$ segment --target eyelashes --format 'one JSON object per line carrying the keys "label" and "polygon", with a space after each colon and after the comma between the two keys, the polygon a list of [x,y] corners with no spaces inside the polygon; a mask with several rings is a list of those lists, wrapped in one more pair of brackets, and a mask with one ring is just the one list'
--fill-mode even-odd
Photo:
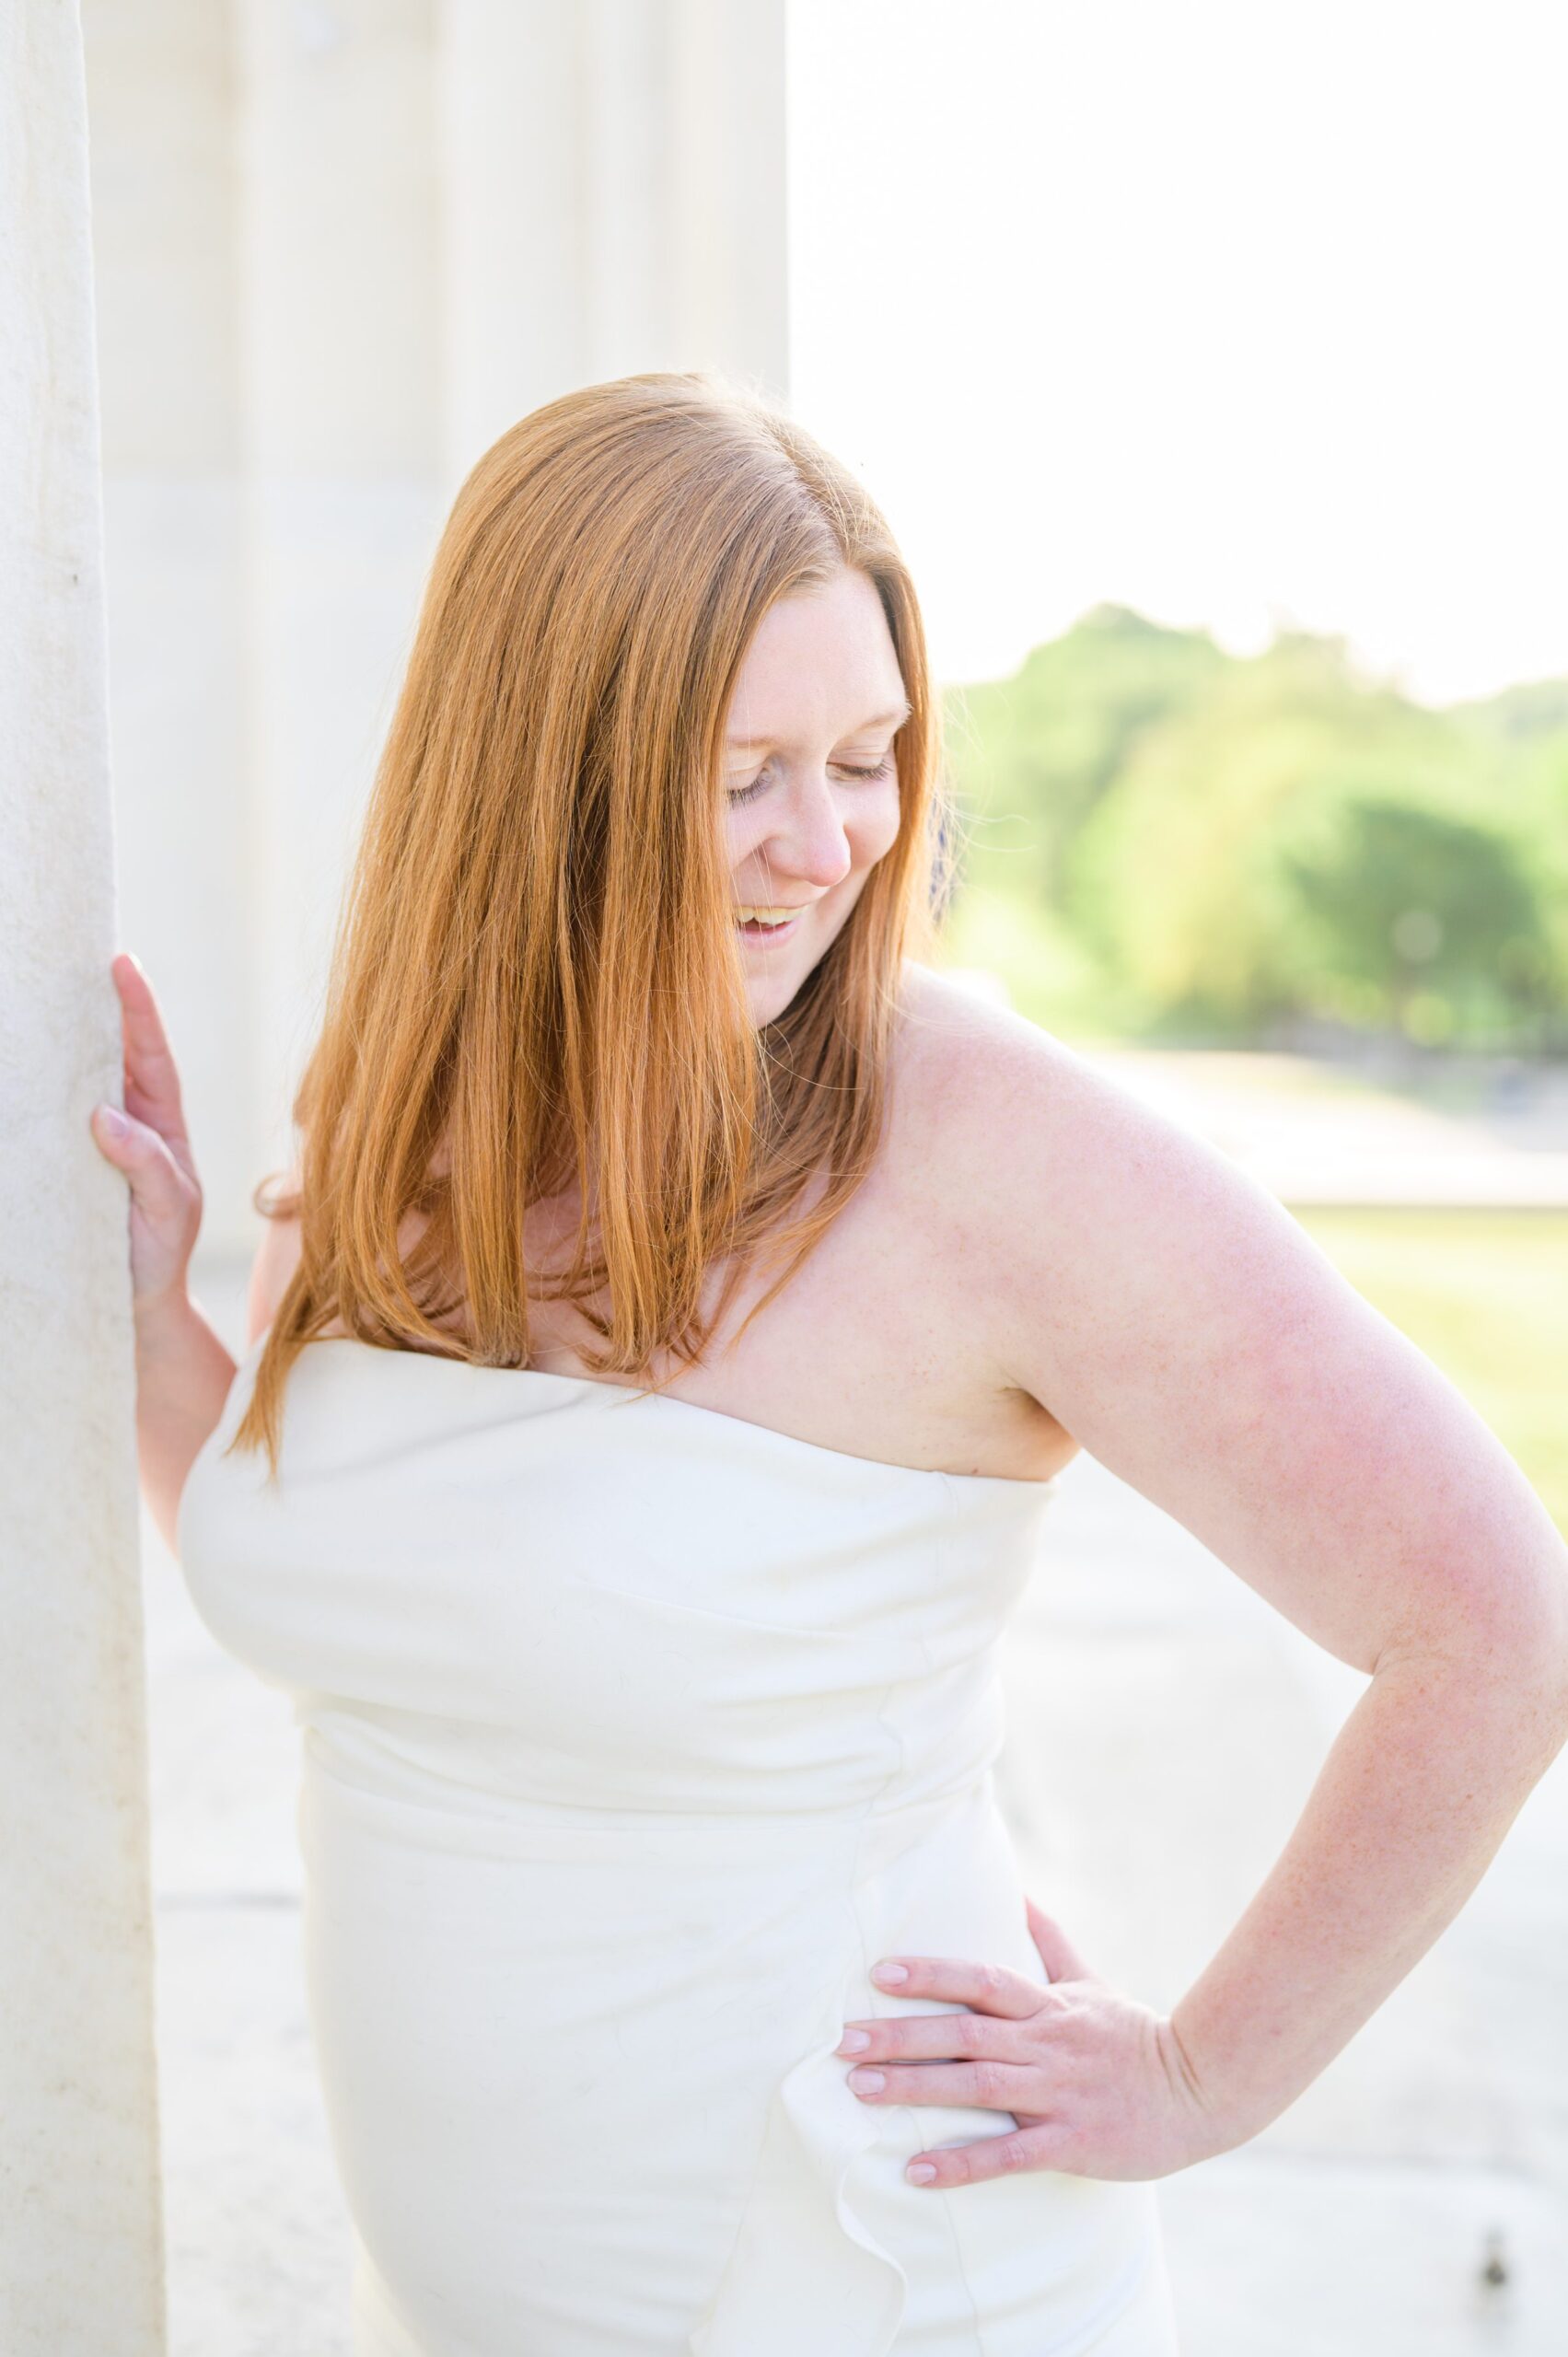
{"label": "eyelashes", "polygon": [[[896,766],[890,753],[877,766],[869,768],[842,764],[836,765],[842,773],[863,782],[874,782],[885,778]],[[769,772],[765,768],[758,779],[746,787],[729,791],[726,801],[732,806],[743,804],[756,797],[769,783]]]}

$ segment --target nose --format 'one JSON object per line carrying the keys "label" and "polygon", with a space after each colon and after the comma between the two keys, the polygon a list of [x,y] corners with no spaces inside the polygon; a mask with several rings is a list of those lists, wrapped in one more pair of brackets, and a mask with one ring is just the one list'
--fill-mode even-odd
{"label": "nose", "polygon": [[758,846],[759,857],[774,875],[786,874],[810,883],[825,892],[846,876],[854,865],[853,849],[835,794],[824,769],[797,778],[782,800],[780,825]]}

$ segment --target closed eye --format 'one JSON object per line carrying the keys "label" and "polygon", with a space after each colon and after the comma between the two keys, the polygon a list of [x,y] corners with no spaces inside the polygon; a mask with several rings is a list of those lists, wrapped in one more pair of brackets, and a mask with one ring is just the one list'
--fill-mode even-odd
{"label": "closed eye", "polygon": [[[893,756],[889,753],[876,767],[868,768],[846,764],[834,764],[840,772],[860,781],[872,782],[885,778],[894,767]],[[730,790],[727,796],[728,802],[733,805],[748,802],[761,793],[769,782],[770,774],[766,767],[756,780],[743,788]]]}

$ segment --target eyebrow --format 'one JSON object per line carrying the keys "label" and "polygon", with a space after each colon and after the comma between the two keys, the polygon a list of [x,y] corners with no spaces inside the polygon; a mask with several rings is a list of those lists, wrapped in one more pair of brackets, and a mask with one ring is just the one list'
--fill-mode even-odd
{"label": "eyebrow", "polygon": [[[912,706],[906,699],[896,709],[876,714],[843,734],[855,735],[887,725],[901,725],[912,715]],[[755,737],[731,736],[726,738],[726,744],[733,749],[751,749],[780,741],[768,737]]]}

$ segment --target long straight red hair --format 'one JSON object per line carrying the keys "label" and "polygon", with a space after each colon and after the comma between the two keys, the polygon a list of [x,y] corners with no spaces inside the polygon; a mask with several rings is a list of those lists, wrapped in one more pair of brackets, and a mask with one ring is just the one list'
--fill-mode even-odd
{"label": "long straight red hair", "polygon": [[[880,1132],[902,960],[928,958],[951,881],[952,813],[939,778],[939,728],[919,606],[906,565],[880,513],[857,479],[776,406],[714,374],[659,372],[590,385],[541,406],[501,435],[463,482],[437,547],[334,938],[323,1020],[293,1102],[300,1144],[297,1193],[254,1199],[265,1216],[301,1218],[300,1260],[274,1314],[233,1446],[264,1446],[276,1478],[283,1384],[298,1353],[332,1319],[364,1341],[523,1368],[530,1362],[529,1298],[570,1298],[602,1341],[595,1371],[644,1377],[657,1353],[695,1361],[756,1255],[783,1255],[784,1269],[744,1322],[773,1298],[866,1175]],[[901,821],[840,933],[785,1012],[759,1028],[750,1022],[725,853],[722,771],[726,708],[757,625],[776,599],[825,583],[847,565],[877,588],[912,710],[894,739]],[[575,1254],[546,1289],[524,1263],[523,1213],[576,1184],[582,1199]],[[723,1295],[706,1322],[699,1315],[704,1271],[727,1260]],[[399,1232],[411,1211],[424,1225],[405,1257]],[[462,1338],[436,1322],[461,1308]]]}

